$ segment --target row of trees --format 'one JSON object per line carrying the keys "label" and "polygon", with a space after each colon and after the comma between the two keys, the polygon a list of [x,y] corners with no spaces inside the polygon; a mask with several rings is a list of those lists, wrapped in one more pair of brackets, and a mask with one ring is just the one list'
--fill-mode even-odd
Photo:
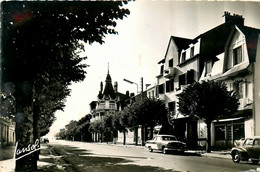
{"label": "row of trees", "polygon": [[[126,134],[128,130],[135,131],[135,140],[137,145],[138,138],[137,131],[140,125],[142,128],[142,145],[147,139],[147,128],[150,128],[150,133],[152,137],[154,127],[157,125],[162,125],[160,133],[168,135],[171,129],[173,114],[169,113],[169,111],[162,100],[153,98],[144,98],[138,100],[131,105],[127,106],[121,111],[120,111],[115,114],[110,114],[103,116],[104,117],[89,124],[89,122],[81,123],[88,120],[81,119],[79,122],[71,121],[66,127],[66,131],[65,131],[59,135],[66,134],[61,138],[79,140],[79,134],[85,134],[90,132],[101,134],[101,141],[103,141],[103,135],[108,135],[110,140],[116,136],[118,130],[124,134],[123,144],[126,144]],[[238,99],[236,93],[232,91],[228,91],[226,84],[222,82],[206,81],[201,82],[196,82],[188,86],[182,93],[178,95],[178,108],[179,112],[186,116],[189,116],[195,119],[199,119],[204,120],[207,125],[207,151],[211,152],[211,124],[213,120],[220,118],[227,117],[235,113],[238,108]],[[84,118],[89,120],[89,115]],[[80,125],[84,126],[82,131]]]}
{"label": "row of trees", "polygon": [[71,119],[70,123],[65,126],[65,129],[61,130],[57,135],[60,139],[68,140],[79,141],[91,141],[91,134],[89,131],[90,121],[89,123],[90,117],[90,115],[87,115],[83,117],[78,121],[72,120]]}
{"label": "row of trees", "polygon": [[[60,132],[59,135],[62,139],[75,140],[81,141],[90,140],[91,137],[88,132],[97,133],[101,135],[101,141],[106,141],[112,139],[117,136],[117,131],[124,133],[123,145],[126,143],[126,134],[128,131],[128,129],[137,133],[139,126],[142,126],[143,135],[142,138],[144,137],[143,144],[148,133],[144,133],[146,132],[148,127],[151,129],[150,133],[153,134],[153,130],[154,126],[159,125],[164,126],[160,132],[167,133],[168,131],[168,110],[163,101],[156,99],[145,98],[135,102],[130,106],[125,107],[124,110],[117,112],[114,114],[108,114],[104,116],[100,120],[96,120],[90,124],[88,122],[90,117],[91,116],[87,115],[83,118],[77,122],[78,121],[72,121],[66,126],[66,130]],[[81,139],[82,135],[83,134],[89,137],[84,140]],[[135,134],[136,138],[135,139],[137,145],[138,143],[138,136],[139,135]],[[105,140],[104,139],[105,134],[106,136]]]}
{"label": "row of trees", "polygon": [[[1,87],[8,86],[13,86],[12,98],[9,94],[8,100],[13,100],[9,104],[15,108],[10,108],[8,104],[1,109],[5,110],[7,106],[11,111],[7,112],[7,116],[12,111],[16,123],[16,139],[18,143],[18,148],[21,149],[33,143],[43,135],[47,133],[55,118],[54,113],[58,110],[63,110],[66,97],[70,94],[69,86],[74,82],[79,82],[85,79],[87,65],[83,63],[86,57],[80,57],[80,52],[85,50],[80,41],[91,44],[92,42],[104,43],[104,38],[106,34],[117,34],[115,29],[117,19],[122,19],[129,14],[129,10],[122,7],[124,6],[122,1],[113,2],[29,2],[25,1],[17,2],[1,2],[2,16],[2,20],[1,24],[2,32],[2,42],[1,46],[2,50],[1,69],[2,74],[1,83]],[[37,169],[37,161],[39,157],[39,150],[16,161],[16,171],[33,171]],[[1,99],[6,100],[4,95]]]}

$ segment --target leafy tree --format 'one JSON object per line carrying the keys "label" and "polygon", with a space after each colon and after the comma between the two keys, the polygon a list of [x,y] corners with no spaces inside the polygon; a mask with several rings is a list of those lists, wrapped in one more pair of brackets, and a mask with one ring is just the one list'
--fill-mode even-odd
{"label": "leafy tree", "polygon": [[178,104],[179,110],[183,115],[195,117],[204,120],[207,126],[207,134],[208,132],[207,139],[207,152],[211,152],[211,125],[212,121],[218,118],[227,116],[232,114],[236,112],[238,108],[238,99],[235,93],[227,90],[226,84],[222,82],[206,81],[198,82],[188,86],[180,95],[178,95],[179,100]]}
{"label": "leafy tree", "polygon": [[86,115],[80,119],[77,124],[77,128],[76,132],[78,136],[79,134],[80,138],[77,140],[82,141],[90,141],[91,139],[91,133],[89,132],[90,120],[90,115]]}
{"label": "leafy tree", "polygon": [[[15,85],[16,115],[15,114],[16,126],[16,138],[19,143],[19,148],[25,147],[34,141],[39,138],[39,131],[43,127],[38,125],[38,121],[44,119],[40,117],[49,118],[45,123],[52,123],[54,110],[62,108],[64,101],[64,96],[67,95],[68,87],[71,82],[78,82],[83,80],[86,73],[85,69],[87,65],[81,62],[87,58],[79,58],[79,50],[84,50],[80,40],[88,43],[99,42],[101,45],[106,34],[116,34],[115,28],[117,19],[121,19],[130,13],[127,9],[122,8],[122,2],[23,2],[2,2],[2,27],[3,31],[2,44],[2,62],[3,83],[11,82]],[[16,169],[22,171],[31,171],[36,168],[37,152],[16,161]],[[54,101],[44,97],[43,90],[47,90],[51,91],[52,85],[58,82],[62,85],[57,89],[63,94],[61,95],[57,92],[48,94],[54,97],[59,97]],[[58,101],[57,105],[50,107],[49,113],[40,114],[41,109],[48,107],[45,103],[52,103]],[[33,131],[29,130],[33,127]],[[48,131],[41,131],[44,133]]]}
{"label": "leafy tree", "polygon": [[114,118],[113,119],[113,124],[114,128],[121,132],[123,132],[123,145],[127,144],[126,143],[126,134],[128,130],[127,131],[127,126],[129,126],[129,115],[128,110],[130,110],[126,107],[125,109],[115,114]]}
{"label": "leafy tree", "polygon": [[71,120],[70,123],[65,126],[66,130],[66,136],[68,140],[70,140],[74,141],[76,135],[77,125],[77,121],[73,120]]}
{"label": "leafy tree", "polygon": [[[168,110],[165,105],[163,101],[156,99],[145,98],[139,100],[132,104],[129,110],[131,123],[135,129],[137,129],[139,125],[145,126],[145,129],[148,125],[149,126],[151,130],[151,134],[153,134],[153,129],[155,125],[157,125],[161,124],[162,128],[160,132],[161,133],[167,134],[168,132],[169,127],[168,118]],[[142,138],[144,139],[145,134],[143,134]],[[144,143],[145,139],[141,141]],[[136,139],[136,143],[137,145],[137,141]],[[144,132],[143,130],[142,133]]]}
{"label": "leafy tree", "polygon": [[105,131],[104,122],[103,120],[95,120],[94,122],[90,123],[89,131],[95,133],[99,133],[101,136],[101,142],[103,142],[103,135]]}

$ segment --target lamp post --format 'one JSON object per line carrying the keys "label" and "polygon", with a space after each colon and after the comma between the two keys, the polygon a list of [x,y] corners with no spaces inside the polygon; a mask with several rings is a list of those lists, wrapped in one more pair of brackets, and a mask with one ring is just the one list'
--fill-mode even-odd
{"label": "lamp post", "polygon": [[137,88],[137,95],[138,93],[138,84],[134,82],[130,81],[126,79],[123,79],[123,81],[125,81],[131,84],[136,84]]}

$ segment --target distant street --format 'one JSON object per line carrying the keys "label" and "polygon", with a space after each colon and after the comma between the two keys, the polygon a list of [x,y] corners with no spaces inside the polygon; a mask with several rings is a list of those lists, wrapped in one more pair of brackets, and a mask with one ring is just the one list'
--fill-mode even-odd
{"label": "distant street", "polygon": [[260,167],[260,165],[254,165],[246,162],[237,164],[232,162],[231,158],[227,159],[208,157],[203,156],[193,153],[186,153],[182,155],[168,154],[163,154],[160,152],[155,152],[151,153],[142,147],[127,146],[111,145],[96,143],[73,142],[60,140],[52,142],[48,145],[53,154],[60,158],[60,162],[66,171],[136,171],[189,171],[193,172],[214,171],[229,171],[227,172],[236,171],[244,171],[255,170]]}

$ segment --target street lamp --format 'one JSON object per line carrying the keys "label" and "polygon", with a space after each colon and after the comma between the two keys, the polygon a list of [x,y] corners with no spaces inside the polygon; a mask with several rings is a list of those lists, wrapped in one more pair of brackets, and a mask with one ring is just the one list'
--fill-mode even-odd
{"label": "street lamp", "polygon": [[123,79],[123,81],[125,81],[131,84],[136,84],[137,88],[137,95],[138,93],[138,84],[134,82],[130,81],[126,79]]}

